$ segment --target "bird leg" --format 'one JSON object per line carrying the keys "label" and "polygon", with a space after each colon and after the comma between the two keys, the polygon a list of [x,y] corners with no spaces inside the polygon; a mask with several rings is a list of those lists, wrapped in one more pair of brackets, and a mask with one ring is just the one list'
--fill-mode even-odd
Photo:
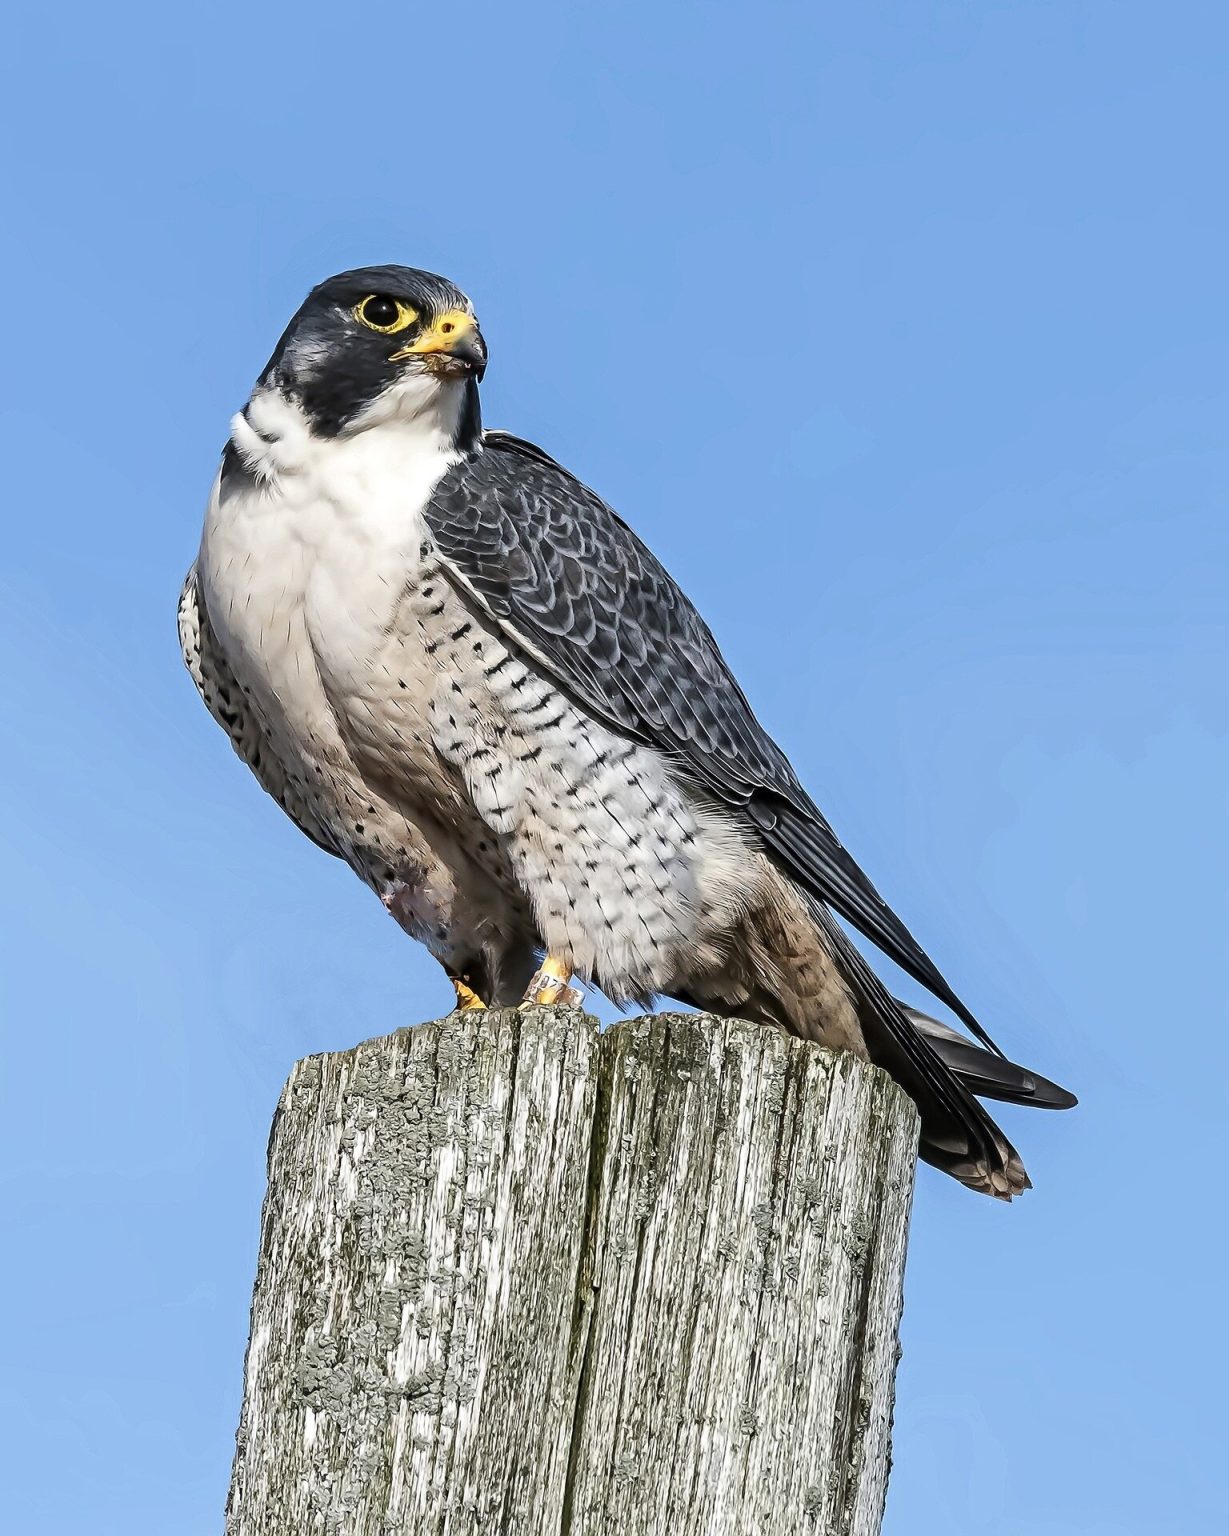
{"label": "bird leg", "polygon": [[529,982],[522,1005],[537,1005],[567,1007],[578,1007],[583,999],[583,993],[570,985],[572,972],[569,964],[548,952],[539,968]]}
{"label": "bird leg", "polygon": [[469,985],[467,979],[462,976],[450,976],[456,995],[456,1008],[460,1011],[479,1010],[486,1009],[487,1005]]}

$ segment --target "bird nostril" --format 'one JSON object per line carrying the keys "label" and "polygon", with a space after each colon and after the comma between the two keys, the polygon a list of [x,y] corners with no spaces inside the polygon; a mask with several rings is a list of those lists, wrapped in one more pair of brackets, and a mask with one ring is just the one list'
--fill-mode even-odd
{"label": "bird nostril", "polygon": [[441,327],[441,332],[444,334],[449,334],[456,328],[452,322],[445,322]]}

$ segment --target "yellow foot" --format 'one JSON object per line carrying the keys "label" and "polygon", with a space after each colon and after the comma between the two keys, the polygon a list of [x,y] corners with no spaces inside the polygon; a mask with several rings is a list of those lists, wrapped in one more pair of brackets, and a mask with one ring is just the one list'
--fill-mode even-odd
{"label": "yellow foot", "polygon": [[456,1006],[458,1011],[463,1011],[487,1008],[487,1004],[472,990],[464,978],[450,977],[456,993]]}
{"label": "yellow foot", "polygon": [[522,1006],[532,1006],[579,1007],[583,999],[583,993],[570,985],[571,969],[562,961],[548,954],[538,970],[531,979],[524,996]]}

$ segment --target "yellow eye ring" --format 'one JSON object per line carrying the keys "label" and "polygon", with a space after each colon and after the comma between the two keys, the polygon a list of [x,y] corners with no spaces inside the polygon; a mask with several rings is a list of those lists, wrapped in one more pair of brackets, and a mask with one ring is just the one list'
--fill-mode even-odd
{"label": "yellow eye ring", "polygon": [[403,301],[382,295],[367,295],[355,308],[353,312],[355,319],[364,326],[380,334],[395,334],[406,329],[419,318],[417,311]]}

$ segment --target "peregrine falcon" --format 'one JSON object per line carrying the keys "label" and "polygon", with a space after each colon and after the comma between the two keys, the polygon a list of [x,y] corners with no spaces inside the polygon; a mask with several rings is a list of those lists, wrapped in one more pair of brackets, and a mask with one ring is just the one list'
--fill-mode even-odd
{"label": "peregrine falcon", "polygon": [[[264,788],[316,844],[346,862],[447,971],[461,1008],[576,1001],[575,978],[624,1004],[668,995],[695,1007],[747,1018],[871,1058],[904,1085],[921,1112],[921,1156],[975,1190],[1007,1199],[1029,1186],[1021,1159],[973,1095],[1052,1108],[1076,1102],[1066,1091],[1007,1060],[848,853],[754,713],[699,613],[641,540],[609,506],[536,445],[481,426],[479,390],[488,355],[470,300],[450,282],[424,271],[382,265],[346,272],[316,286],[289,324],[230,431],[178,612],[184,658],[206,705]],[[844,918],[956,1014],[978,1042],[895,1001],[836,919]]]}

